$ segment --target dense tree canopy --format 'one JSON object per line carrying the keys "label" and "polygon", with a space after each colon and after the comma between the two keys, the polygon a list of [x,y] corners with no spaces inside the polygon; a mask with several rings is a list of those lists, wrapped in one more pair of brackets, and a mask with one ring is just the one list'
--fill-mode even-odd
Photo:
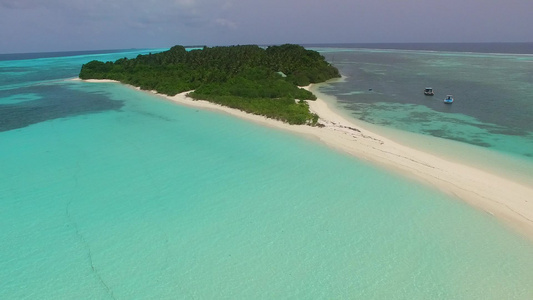
{"label": "dense tree canopy", "polygon": [[134,59],[123,58],[113,62],[92,61],[83,65],[79,75],[81,79],[110,79],[133,85],[145,90],[155,90],[160,93],[174,95],[181,92],[195,90],[188,95],[195,99],[201,99],[294,124],[316,124],[318,116],[310,113],[306,102],[297,100],[312,100],[317,99],[312,93],[299,87],[328,80],[340,76],[338,70],[327,62],[318,52],[305,49],[298,45],[287,44],[279,46],[271,46],[265,49],[255,45],[250,45],[223,47],[206,47],[189,51],[182,46],[174,46],[170,50],[155,54],[139,55]]}

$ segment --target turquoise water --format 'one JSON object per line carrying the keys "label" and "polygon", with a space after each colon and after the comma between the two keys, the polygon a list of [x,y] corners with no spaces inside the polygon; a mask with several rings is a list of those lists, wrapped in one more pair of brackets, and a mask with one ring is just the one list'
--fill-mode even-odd
{"label": "turquoise water", "polygon": [[[282,298],[313,299],[333,298],[390,299],[531,299],[533,295],[533,243],[505,227],[489,215],[473,209],[460,201],[351,157],[343,155],[303,137],[267,128],[221,114],[178,106],[156,96],[112,83],[88,83],[55,78],[53,82],[29,83],[21,80],[2,84],[0,148],[0,286],[0,299],[273,299]],[[55,74],[53,64],[40,69],[29,60],[19,63],[19,71],[32,67],[32,72]],[[72,63],[89,58],[74,57]]]}

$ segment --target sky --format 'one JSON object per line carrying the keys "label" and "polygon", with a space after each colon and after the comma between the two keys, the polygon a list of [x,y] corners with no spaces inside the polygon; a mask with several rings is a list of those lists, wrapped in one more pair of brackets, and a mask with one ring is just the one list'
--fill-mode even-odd
{"label": "sky", "polygon": [[533,0],[247,0],[7,0],[0,0],[0,53],[15,53],[142,48],[164,48],[176,45],[218,45],[259,44],[263,45],[289,43],[308,44],[321,43],[416,42],[533,42]]}

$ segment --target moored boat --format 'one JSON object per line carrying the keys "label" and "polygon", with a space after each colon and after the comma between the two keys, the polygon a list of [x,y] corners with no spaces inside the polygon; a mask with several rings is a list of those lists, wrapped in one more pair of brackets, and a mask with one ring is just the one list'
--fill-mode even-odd
{"label": "moored boat", "polygon": [[435,95],[434,94],[434,92],[432,88],[428,87],[426,89],[425,87],[424,94],[424,95],[431,96]]}
{"label": "moored boat", "polygon": [[449,104],[453,103],[454,100],[452,95],[447,95],[445,99],[444,98],[444,103],[451,103]]}

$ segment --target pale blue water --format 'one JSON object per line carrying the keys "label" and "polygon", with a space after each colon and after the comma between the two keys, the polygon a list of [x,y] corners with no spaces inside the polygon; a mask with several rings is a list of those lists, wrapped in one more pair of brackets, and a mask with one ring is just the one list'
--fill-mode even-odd
{"label": "pale blue water", "polygon": [[275,130],[217,113],[182,107],[152,95],[112,83],[89,83],[66,80],[77,75],[77,65],[94,58],[113,59],[137,53],[108,54],[9,61],[0,61],[0,238],[0,299],[336,299],[349,298],[372,299],[531,299],[533,295],[533,243],[505,227],[489,215],[475,210],[460,201],[337,152],[299,136]]}

